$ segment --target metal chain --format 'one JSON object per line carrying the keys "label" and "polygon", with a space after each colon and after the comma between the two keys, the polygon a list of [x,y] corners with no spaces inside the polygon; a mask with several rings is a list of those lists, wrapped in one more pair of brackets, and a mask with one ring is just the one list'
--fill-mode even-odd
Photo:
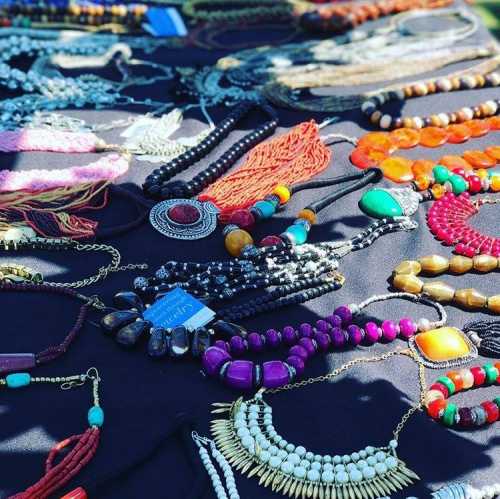
{"label": "metal chain", "polygon": [[93,275],[81,280],[68,283],[50,282],[46,282],[46,284],[57,287],[81,288],[95,283],[106,278],[109,273],[130,270],[144,270],[148,268],[148,264],[129,264],[120,266],[121,260],[121,254],[117,249],[111,246],[103,244],[82,244],[78,243],[72,247],[78,251],[101,251],[109,253],[111,256],[111,262],[107,265],[99,267],[96,274]]}

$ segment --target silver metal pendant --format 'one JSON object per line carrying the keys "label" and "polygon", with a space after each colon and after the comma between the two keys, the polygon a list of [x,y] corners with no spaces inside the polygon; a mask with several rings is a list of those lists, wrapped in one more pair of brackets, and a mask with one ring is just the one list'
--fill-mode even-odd
{"label": "silver metal pendant", "polygon": [[188,240],[194,240],[206,237],[214,231],[217,225],[217,215],[220,211],[213,203],[187,199],[172,199],[158,203],[151,209],[150,216],[150,224],[158,231],[169,238]]}

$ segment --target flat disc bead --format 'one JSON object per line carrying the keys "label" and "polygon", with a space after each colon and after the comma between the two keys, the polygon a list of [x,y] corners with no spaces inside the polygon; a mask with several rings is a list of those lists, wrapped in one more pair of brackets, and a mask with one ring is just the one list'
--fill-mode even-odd
{"label": "flat disc bead", "polygon": [[496,422],[499,418],[499,412],[500,412],[498,407],[495,403],[490,401],[488,401],[481,403],[481,404],[487,415],[487,422],[491,424],[492,423]]}
{"label": "flat disc bead", "polygon": [[400,149],[406,149],[414,147],[419,144],[420,138],[420,131],[415,129],[407,128],[401,128],[390,132],[391,141]]}
{"label": "flat disc bead", "polygon": [[385,177],[397,183],[406,183],[412,181],[414,178],[412,167],[413,161],[403,157],[393,156],[394,157],[389,157],[382,161],[379,166],[382,170]]}
{"label": "flat disc bead", "polygon": [[419,175],[431,175],[432,171],[436,164],[434,161],[424,159],[420,159],[412,163],[412,171],[415,177]]}
{"label": "flat disc bead", "polygon": [[430,416],[434,419],[439,419],[442,413],[445,409],[447,405],[448,404],[446,400],[442,399],[436,399],[429,403],[427,407],[427,411],[429,415]]}
{"label": "flat disc bead", "polygon": [[497,162],[500,162],[500,146],[492,146],[487,148],[486,148],[484,152],[493,159]]}
{"label": "flat disc bead", "polygon": [[462,369],[458,371],[458,373],[462,381],[462,388],[465,390],[471,388],[474,384],[474,378],[472,374],[469,369]]}
{"label": "flat disc bead", "polygon": [[448,136],[447,130],[442,128],[436,127],[427,127],[422,129],[420,135],[420,145],[431,148],[438,147],[446,143]]}
{"label": "flat disc bead", "polygon": [[480,137],[486,135],[490,131],[490,127],[489,123],[485,120],[472,120],[463,124],[470,130],[472,137]]}
{"label": "flat disc bead", "polygon": [[389,134],[384,132],[369,132],[359,139],[357,146],[360,147],[376,148],[378,150],[384,151],[387,153],[393,152],[396,148],[395,144],[393,143]]}
{"label": "flat disc bead", "polygon": [[486,154],[482,151],[478,150],[468,150],[463,153],[463,158],[475,168],[490,168],[496,165],[496,160],[492,158]]}
{"label": "flat disc bead", "polygon": [[464,384],[459,372],[453,371],[449,371],[451,372],[446,373],[446,377],[450,379],[453,383],[457,392],[463,390],[464,386]]}
{"label": "flat disc bead", "polygon": [[462,168],[466,171],[473,171],[473,166],[460,156],[456,155],[446,155],[441,157],[438,162],[442,165],[446,167],[451,170],[458,168]]}
{"label": "flat disc bead", "polygon": [[500,116],[493,116],[495,117],[490,117],[487,121],[489,125],[491,130],[500,130]]}
{"label": "flat disc bead", "polygon": [[442,416],[442,422],[447,426],[453,426],[455,423],[455,419],[458,409],[456,405],[452,403],[447,403]]}
{"label": "flat disc bead", "polygon": [[350,154],[350,159],[353,165],[360,169],[364,169],[378,166],[380,163],[382,161],[388,157],[388,153],[385,151],[380,149],[364,147],[358,147]]}
{"label": "flat disc bead", "polygon": [[472,373],[474,380],[474,386],[479,386],[483,385],[486,379],[486,375],[484,371],[481,367],[476,366],[470,368],[470,372]]}
{"label": "flat disc bead", "polygon": [[470,129],[466,125],[462,124],[452,124],[445,128],[448,134],[447,141],[450,143],[462,143],[466,141],[471,137],[472,133]]}

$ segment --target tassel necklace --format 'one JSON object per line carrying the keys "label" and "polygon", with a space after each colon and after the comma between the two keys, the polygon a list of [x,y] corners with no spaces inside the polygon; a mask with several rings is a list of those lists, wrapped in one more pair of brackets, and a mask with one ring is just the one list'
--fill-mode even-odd
{"label": "tassel necklace", "polygon": [[[0,379],[0,387],[5,387],[11,389],[16,389],[39,383],[58,384],[62,390],[66,390],[83,385],[87,382],[92,382],[93,404],[87,415],[89,427],[83,434],[70,436],[59,443],[50,451],[45,464],[45,474],[40,480],[22,492],[9,496],[9,499],[44,499],[51,496],[79,473],[82,468],[87,465],[94,456],[98,448],[100,436],[100,429],[104,422],[104,411],[100,406],[99,391],[99,384],[101,379],[96,368],[92,367],[84,374],[66,377],[49,378],[45,377],[33,377],[29,374],[24,372],[12,373]],[[74,447],[58,463],[54,462],[59,453],[70,446]]]}
{"label": "tassel necklace", "polygon": [[[245,400],[241,397],[233,403],[215,403],[213,412],[219,416],[211,422],[212,440],[193,437],[199,448],[203,463],[210,475],[217,474],[205,447],[211,448],[212,455],[221,466],[228,482],[232,483],[230,471],[232,466],[246,475],[258,477],[260,484],[288,497],[337,498],[357,497],[362,499],[377,498],[395,493],[419,479],[397,455],[399,435],[409,418],[423,406],[426,387],[424,366],[407,350],[398,350],[378,357],[356,358],[326,375],[274,389],[261,389],[250,399]],[[393,432],[393,438],[387,445],[379,447],[368,446],[351,454],[339,455],[332,452],[325,456],[307,450],[304,446],[291,443],[282,436],[273,416],[272,406],[263,398],[319,382],[329,381],[357,365],[384,361],[397,355],[407,355],[418,363],[420,391],[420,401],[407,410]],[[217,498],[227,497],[224,488],[221,484],[216,490]],[[221,480],[212,479],[218,486]]]}

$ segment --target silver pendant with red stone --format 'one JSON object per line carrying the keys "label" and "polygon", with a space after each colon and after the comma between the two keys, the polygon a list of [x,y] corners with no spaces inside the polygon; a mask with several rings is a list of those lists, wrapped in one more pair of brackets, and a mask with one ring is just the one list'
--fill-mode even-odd
{"label": "silver pendant with red stone", "polygon": [[192,240],[198,239],[206,237],[214,231],[217,225],[217,216],[219,211],[213,203],[187,199],[173,199],[160,202],[151,209],[150,216],[150,223],[159,232],[168,237],[177,239]]}

